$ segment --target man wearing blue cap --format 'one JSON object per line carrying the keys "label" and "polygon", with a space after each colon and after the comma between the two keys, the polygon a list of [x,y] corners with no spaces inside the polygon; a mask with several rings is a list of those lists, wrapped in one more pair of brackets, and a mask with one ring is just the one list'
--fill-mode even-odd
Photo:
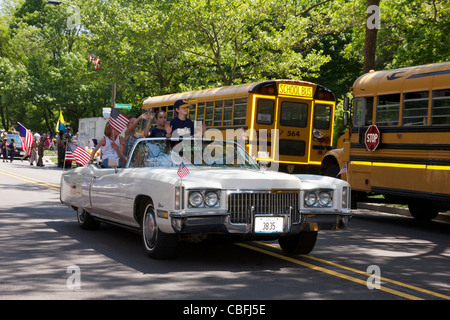
{"label": "man wearing blue cap", "polygon": [[193,121],[187,118],[186,117],[188,113],[188,109],[190,106],[186,101],[182,100],[177,100],[174,104],[174,108],[177,113],[177,117],[173,118],[170,123],[170,125],[172,128],[172,136],[176,137],[183,136],[194,136],[194,125]]}

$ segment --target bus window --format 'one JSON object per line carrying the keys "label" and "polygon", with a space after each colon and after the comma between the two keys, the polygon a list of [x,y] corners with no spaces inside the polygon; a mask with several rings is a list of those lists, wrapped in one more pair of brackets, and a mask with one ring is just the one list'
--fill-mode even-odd
{"label": "bus window", "polygon": [[205,103],[201,102],[199,102],[197,108],[197,116],[196,121],[200,121],[203,122],[204,118]]}
{"label": "bus window", "polygon": [[368,126],[372,124],[373,110],[373,97],[366,97],[362,98],[355,98],[354,101],[354,125],[355,127],[362,126]]}
{"label": "bus window", "polygon": [[279,142],[279,153],[280,155],[301,157],[305,156],[306,143],[302,140],[292,140],[280,139]]}
{"label": "bus window", "polygon": [[167,113],[166,113],[168,121],[170,122],[170,119],[173,119],[176,115],[173,108],[173,104],[172,106],[168,106],[167,109]]}
{"label": "bus window", "polygon": [[205,113],[205,124],[208,126],[212,126],[213,122],[213,116],[214,106],[214,102],[210,101],[211,102],[206,102]]}
{"label": "bus window", "polygon": [[222,119],[223,101],[221,100],[215,102],[214,120],[214,126],[221,126],[222,124]]}
{"label": "bus window", "polygon": [[259,124],[266,124],[270,125],[273,123],[274,107],[274,100],[260,99],[258,100],[257,113],[257,117],[256,122]]}
{"label": "bus window", "polygon": [[383,95],[378,97],[378,104],[376,110],[376,124],[380,126],[394,126],[398,125],[399,115],[400,98],[400,94],[391,94],[387,95]]}
{"label": "bus window", "polygon": [[330,125],[331,110],[331,106],[329,105],[316,104],[314,108],[314,128],[319,129],[329,129]]}
{"label": "bus window", "polygon": [[193,121],[195,120],[196,104],[197,103],[191,103],[192,106],[194,106],[194,108],[189,108],[188,113],[188,118],[192,120]]}
{"label": "bus window", "polygon": [[233,125],[245,125],[246,121],[247,103],[247,98],[240,98],[235,100],[234,112],[233,119]]}
{"label": "bus window", "polygon": [[427,125],[429,93],[426,91],[421,92],[413,92],[404,94],[403,104],[402,121],[402,125]]}
{"label": "bus window", "polygon": [[224,103],[224,107],[223,124],[224,126],[228,126],[232,125],[232,118],[233,104],[233,100],[225,100]]}
{"label": "bus window", "polygon": [[441,90],[433,91],[432,112],[432,125],[450,125],[450,89]]}
{"label": "bus window", "polygon": [[284,101],[281,105],[280,125],[284,126],[297,127],[306,127],[308,123],[308,104],[301,102],[296,102]]}

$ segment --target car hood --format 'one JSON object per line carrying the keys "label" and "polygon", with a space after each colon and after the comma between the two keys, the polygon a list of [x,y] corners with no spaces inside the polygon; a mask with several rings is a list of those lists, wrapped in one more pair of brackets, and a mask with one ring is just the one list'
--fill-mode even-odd
{"label": "car hood", "polygon": [[[229,168],[203,168],[188,167],[190,173],[181,180],[187,189],[200,188],[205,188],[253,190],[293,189],[297,190],[301,188],[302,181],[295,177],[284,173],[256,170],[252,170]],[[180,178],[177,173],[179,168],[157,168],[149,170],[147,174],[152,176],[151,178],[174,184],[180,184]]]}
{"label": "car hood", "polygon": [[327,188],[334,189],[340,186],[348,186],[350,184],[343,180],[326,176],[318,175],[300,174],[296,174],[291,176],[298,178],[302,183],[302,188],[306,190],[321,188]]}

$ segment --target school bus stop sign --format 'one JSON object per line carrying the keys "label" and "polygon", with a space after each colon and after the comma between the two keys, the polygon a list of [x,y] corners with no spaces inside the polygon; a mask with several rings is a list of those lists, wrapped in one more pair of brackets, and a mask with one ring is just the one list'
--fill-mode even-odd
{"label": "school bus stop sign", "polygon": [[379,130],[376,125],[370,125],[366,131],[365,136],[365,143],[367,150],[371,151],[375,151],[378,146],[379,146],[381,135]]}

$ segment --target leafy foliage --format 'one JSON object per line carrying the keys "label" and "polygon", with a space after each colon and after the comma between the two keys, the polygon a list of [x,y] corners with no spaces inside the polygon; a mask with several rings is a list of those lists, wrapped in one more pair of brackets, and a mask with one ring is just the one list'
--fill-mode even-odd
{"label": "leafy foliage", "polygon": [[[301,79],[318,82],[332,89],[339,98],[343,97],[353,82],[362,72],[364,38],[367,0],[176,0],[159,1],[155,0],[72,0],[67,2],[80,9],[81,25],[74,28],[69,24],[76,11],[71,7],[66,5],[53,6],[46,4],[47,0],[3,0],[4,6],[0,11],[0,124],[7,129],[18,121],[34,131],[53,131],[60,109],[75,131],[80,117],[101,116],[102,108],[111,106],[111,86],[117,84],[116,102],[132,104],[134,113],[139,110],[142,102],[147,96],[278,78]],[[449,30],[449,0],[381,0],[381,28],[378,34],[377,65],[378,69],[445,61],[450,55],[447,37]],[[95,54],[100,60],[100,68],[96,69],[88,60],[89,54]]]}

